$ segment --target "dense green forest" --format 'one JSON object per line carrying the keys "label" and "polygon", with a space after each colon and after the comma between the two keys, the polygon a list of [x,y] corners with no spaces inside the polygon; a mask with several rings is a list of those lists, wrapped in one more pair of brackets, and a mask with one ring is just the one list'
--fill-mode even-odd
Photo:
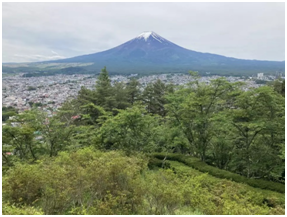
{"label": "dense green forest", "polygon": [[244,82],[231,83],[222,78],[214,80],[207,84],[198,82],[196,73],[190,73],[196,80],[184,86],[175,86],[158,81],[141,88],[137,80],[133,79],[128,83],[115,83],[113,86],[105,67],[100,74],[93,90],[82,87],[77,98],[65,102],[56,115],[49,117],[43,112],[35,108],[20,114],[12,108],[2,108],[6,116],[1,120],[6,122],[2,129],[2,214],[80,214],[84,215],[109,214],[214,214],[218,215],[231,214],[285,214],[285,81],[276,81],[259,88],[246,90]]}

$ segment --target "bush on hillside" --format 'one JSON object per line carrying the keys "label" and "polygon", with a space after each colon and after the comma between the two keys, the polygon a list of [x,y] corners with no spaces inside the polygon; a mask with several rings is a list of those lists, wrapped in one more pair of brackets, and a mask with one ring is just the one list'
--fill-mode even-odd
{"label": "bush on hillside", "polygon": [[127,157],[120,152],[111,152],[105,153],[86,148],[73,153],[62,152],[56,157],[51,160],[51,158],[34,165],[21,164],[17,164],[14,168],[7,171],[7,175],[3,179],[3,200],[20,205],[36,205],[42,208],[45,214],[64,214],[69,210],[76,208],[79,212],[90,207],[95,207],[95,211],[89,214],[127,214],[134,213],[137,206],[141,205],[143,192],[139,182],[141,170],[145,168],[146,162],[141,158],[131,157]]}
{"label": "bush on hillside", "polygon": [[170,163],[165,161],[166,162],[162,162],[164,161],[153,157],[149,159],[148,166],[149,169],[162,168],[170,168]]}
{"label": "bush on hillside", "polygon": [[163,159],[167,156],[167,160],[172,160],[180,162],[185,164],[189,166],[202,172],[206,172],[216,177],[224,179],[228,179],[236,182],[243,183],[247,184],[253,187],[269,190],[276,191],[276,192],[285,193],[285,185],[284,185],[280,183],[259,179],[249,179],[243,176],[224,170],[208,165],[205,163],[196,158],[191,157],[182,155],[180,154],[171,154],[157,153],[153,153],[152,156],[159,159]]}
{"label": "bush on hillside", "polygon": [[2,203],[2,215],[43,215],[44,213],[42,211],[38,210],[33,207],[25,206],[18,207],[14,205],[12,205],[8,203],[4,203],[3,205]]}

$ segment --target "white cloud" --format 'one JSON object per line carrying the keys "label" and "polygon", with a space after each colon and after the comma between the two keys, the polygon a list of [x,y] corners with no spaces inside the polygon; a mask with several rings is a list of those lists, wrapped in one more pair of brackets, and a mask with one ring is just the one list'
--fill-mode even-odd
{"label": "white cloud", "polygon": [[51,53],[58,55],[60,55],[58,53],[52,50],[51,49]]}
{"label": "white cloud", "polygon": [[[110,49],[135,37],[142,32],[151,30],[179,45],[192,50],[220,54],[233,57],[248,59],[285,60],[285,8],[284,3],[2,3],[2,44],[3,62],[12,62],[35,61],[35,55],[42,55],[43,60],[54,58],[71,57]],[[14,54],[23,56],[15,56]]]}
{"label": "white cloud", "polygon": [[19,57],[20,58],[24,61],[38,61],[53,60],[66,58],[63,56],[55,55],[51,56],[39,55],[41,54],[28,55],[14,54],[15,57]]}

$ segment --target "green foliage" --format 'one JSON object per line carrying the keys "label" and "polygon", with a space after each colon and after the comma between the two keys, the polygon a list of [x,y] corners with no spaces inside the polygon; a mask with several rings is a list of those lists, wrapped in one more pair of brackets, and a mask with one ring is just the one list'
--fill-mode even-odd
{"label": "green foliage", "polygon": [[24,206],[18,207],[14,205],[10,205],[9,203],[5,203],[3,204],[2,205],[2,215],[43,215],[44,213],[42,211],[38,210],[31,206]]}
{"label": "green foliage", "polygon": [[[247,185],[238,183],[224,179],[216,178],[212,176],[205,174],[204,175],[199,171],[186,166],[178,162],[170,161],[171,167],[177,174],[186,176],[195,177],[200,180],[200,184],[193,187],[193,189],[200,186],[199,190],[195,190],[192,192],[195,196],[196,200],[193,204],[197,204],[196,209],[207,214],[233,214],[231,215],[240,214],[240,215],[247,214],[261,214],[263,215],[275,213],[280,214],[278,213],[284,214],[285,198],[284,194],[254,188]],[[206,191],[199,195],[195,195],[199,192],[204,190]],[[183,191],[187,194],[189,192],[188,188]],[[209,205],[205,206],[208,200]],[[186,195],[185,198],[189,198]]]}
{"label": "green foliage", "polygon": [[165,96],[168,92],[169,93],[173,92],[173,86],[171,85],[165,85],[161,80],[157,80],[156,82],[152,84],[150,82],[144,90],[142,96],[143,102],[145,106],[146,104],[146,108],[149,113],[156,114],[163,116],[164,116],[168,113],[167,112],[164,106],[167,102]]}
{"label": "green foliage", "polygon": [[135,78],[131,79],[129,83],[128,82],[126,87],[127,91],[127,101],[132,105],[136,102],[140,100],[140,97],[141,93],[139,87],[140,83],[135,79],[133,79]]}
{"label": "green foliage", "polygon": [[116,115],[118,113],[117,109],[125,109],[134,103],[134,102],[138,96],[137,89],[138,84],[134,83],[128,86],[122,83],[116,82],[113,87],[109,75],[105,67],[98,77],[95,85],[95,89],[91,90],[84,87],[82,87],[78,94],[77,99],[72,100],[65,103],[60,110],[59,118],[63,120],[70,120],[74,116],[82,116],[73,123],[76,125],[92,125],[97,126],[99,123],[98,117],[110,114]]}
{"label": "green foliage", "polygon": [[16,115],[14,119],[10,121],[3,127],[2,134],[3,138],[2,149],[2,153],[7,151],[14,152],[15,156],[4,156],[6,164],[11,165],[13,164],[8,160],[17,156],[19,156],[20,160],[33,161],[37,160],[40,156],[44,155],[55,156],[58,152],[62,150],[66,150],[68,145],[72,145],[72,135],[74,131],[74,127],[68,122],[62,122],[55,116],[49,117],[43,112],[34,109],[32,110],[23,112],[23,113]]}
{"label": "green foliage", "polygon": [[183,196],[180,190],[179,186],[183,184],[181,180],[170,170],[164,171],[160,170],[156,173],[151,173],[146,176],[146,183],[145,181],[147,191],[146,192],[146,200],[148,207],[146,210],[146,214],[156,214],[158,215],[167,213],[171,214],[175,214],[175,210],[179,208],[183,201]]}
{"label": "green foliage", "polygon": [[113,88],[111,84],[111,80],[110,79],[107,71],[105,67],[100,74],[97,79],[95,87],[95,91],[92,92],[93,95],[95,100],[95,105],[98,105],[104,108],[104,109],[108,111],[112,111],[114,107],[115,109],[116,107],[116,100],[114,96],[114,93]]}
{"label": "green foliage", "polygon": [[38,89],[36,87],[28,86],[28,89],[26,90],[30,91]]}
{"label": "green foliage", "polygon": [[162,168],[170,168],[170,163],[166,161],[161,160],[157,158],[151,157],[149,160],[148,165],[149,169]]}
{"label": "green foliage", "polygon": [[5,198],[9,198],[9,202],[17,204],[22,205],[26,204],[31,205],[41,197],[41,193],[42,189],[43,181],[42,171],[34,165],[29,165],[21,163],[16,163],[15,167],[7,172],[7,176],[3,177],[2,183],[3,189],[2,196]]}
{"label": "green foliage", "polygon": [[6,122],[9,118],[10,117],[12,117],[18,114],[18,113],[17,109],[14,108],[10,106],[8,107],[2,107],[2,122]]}
{"label": "green foliage", "polygon": [[192,77],[196,78],[200,77],[199,76],[198,72],[193,71],[189,71],[189,73]]}
{"label": "green foliage", "polygon": [[214,119],[216,116],[218,110],[223,108],[227,102],[229,92],[234,90],[238,87],[229,83],[223,79],[212,80],[210,85],[200,84],[196,81],[190,84],[191,86],[186,89],[180,89],[175,93],[168,96],[169,103],[167,107],[169,111],[169,115],[172,119],[175,125],[179,127],[190,144],[190,149],[195,156],[200,157],[202,161],[206,161],[207,150],[209,149],[211,139],[214,135]]}
{"label": "green foliage", "polygon": [[[127,157],[118,152],[103,153],[88,148],[72,153],[62,153],[56,158],[42,161],[35,165],[17,164],[13,169],[8,171],[7,175],[3,180],[3,198],[11,203],[32,205],[33,204],[41,207],[45,214],[63,214],[76,209],[80,213],[84,212],[84,209],[89,209],[88,214],[116,214],[122,208],[123,214],[132,213],[139,204],[143,193],[138,185],[140,184],[140,171],[145,168],[146,163],[141,158]],[[127,210],[124,212],[125,206]]]}
{"label": "green foliage", "polygon": [[237,137],[233,140],[236,145],[234,165],[235,169],[232,169],[248,177],[271,177],[271,171],[279,175],[283,168],[282,161],[279,157],[279,152],[281,145],[284,141],[283,130],[284,132],[284,98],[272,90],[270,87],[265,86],[242,93],[236,98],[234,103],[235,109],[228,111],[232,119],[233,131],[236,136]]}
{"label": "green foliage", "polygon": [[157,128],[159,125],[159,117],[152,116],[146,112],[142,106],[137,105],[125,110],[118,110],[118,115],[109,117],[102,126],[99,131],[97,140],[99,144],[103,147],[107,149],[120,149],[125,151],[129,153],[133,151],[139,151],[150,152],[155,150],[156,146],[155,139],[157,136]]}
{"label": "green foliage", "polygon": [[5,152],[9,151],[10,153],[15,152],[13,153],[18,154],[20,159],[22,160],[26,160],[32,158],[36,161],[37,158],[35,154],[35,149],[37,149],[37,145],[33,139],[34,135],[33,136],[34,129],[27,125],[20,127],[13,127],[9,125],[5,125],[2,129],[2,155],[5,161],[4,161],[6,165],[13,165],[12,160],[15,160],[14,156],[6,156]]}
{"label": "green foliage", "polygon": [[[66,102],[58,112],[51,117],[35,108],[19,114],[12,108],[2,108],[3,114],[1,119],[6,121],[2,131],[2,153],[3,197],[5,213],[16,213],[75,214],[95,215],[102,214],[212,214],[220,215],[227,214],[283,214],[285,199],[281,193],[285,192],[284,180],[285,140],[285,104],[282,92],[283,83],[243,91],[244,85],[240,83],[231,83],[223,79],[216,79],[207,84],[199,83],[197,74],[191,73],[195,81],[185,86],[166,85],[159,80],[141,91],[139,84],[135,79],[126,84],[116,82],[112,84],[105,67],[100,74],[93,90],[82,88],[77,98]],[[9,116],[16,116],[9,121]]]}
{"label": "green foliage", "polygon": [[169,127],[179,130],[188,143],[185,149],[185,153],[188,153],[195,157],[199,157],[202,161],[218,167],[240,174],[249,178],[261,178],[280,181],[284,167],[282,160],[283,155],[284,131],[284,98],[269,87],[265,86],[247,91],[243,91],[243,84],[239,83],[235,83],[231,84],[224,79],[217,79],[212,81],[208,85],[201,83],[196,80],[190,84],[187,88],[180,88],[173,93],[167,96],[168,102],[166,106],[168,113],[168,121]]}
{"label": "green foliage", "polygon": [[270,82],[267,83],[267,85],[271,86],[276,92],[280,94],[284,97],[285,97],[285,79],[277,79],[277,80]]}
{"label": "green foliage", "polygon": [[167,155],[163,153],[153,153],[152,156],[159,159],[164,159],[177,161],[185,164],[189,166],[202,172],[206,172],[209,174],[218,178],[226,179],[241,183],[244,183],[249,185],[253,187],[275,191],[282,193],[285,193],[285,185],[284,185],[280,183],[273,182],[260,179],[249,179],[243,176],[224,170],[219,169],[215,167],[208,165],[205,163],[200,161],[199,159],[188,156],[186,156],[179,154],[167,154]]}
{"label": "green foliage", "polygon": [[[120,82],[116,82],[113,87],[113,96],[115,100],[115,104],[114,107],[118,109],[125,109],[131,105],[136,99],[134,98],[137,97],[132,95],[136,95],[136,93],[127,92],[132,90],[127,89],[127,87],[124,83]],[[130,101],[129,98],[129,97],[133,97],[133,99],[130,98]],[[117,112],[115,111],[114,111],[115,113]],[[131,94],[132,96],[129,95]]]}
{"label": "green foliage", "polygon": [[267,82],[268,81],[262,80],[260,80],[256,79],[255,82],[257,84],[266,84]]}
{"label": "green foliage", "polygon": [[[18,214],[20,209],[25,209],[25,212],[38,214],[42,209],[44,214],[79,214],[83,215],[144,214],[176,214],[183,213],[214,214],[218,215],[227,214],[284,214],[284,195],[268,192],[259,191],[246,185],[240,184],[223,179],[219,179],[192,169],[177,162],[167,162],[172,169],[151,171],[147,169],[147,162],[142,155],[137,154],[128,157],[121,152],[100,152],[88,147],[74,152],[62,152],[56,157],[43,159],[32,165],[20,163],[11,168],[3,178],[3,200],[5,205],[4,212],[11,214]],[[180,155],[174,155],[176,159]],[[14,204],[11,208],[9,204]]]}
{"label": "green foliage", "polygon": [[42,106],[43,104],[41,102],[37,102],[33,104],[33,106],[38,107]]}

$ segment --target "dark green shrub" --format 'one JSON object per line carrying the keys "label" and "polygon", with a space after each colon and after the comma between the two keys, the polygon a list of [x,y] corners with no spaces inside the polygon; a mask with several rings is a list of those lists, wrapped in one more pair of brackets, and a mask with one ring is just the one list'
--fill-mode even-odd
{"label": "dark green shrub", "polygon": [[162,168],[170,168],[170,163],[165,161],[164,163],[163,160],[158,159],[153,157],[154,158],[150,158],[148,163],[148,167],[149,169]]}
{"label": "dark green shrub", "polygon": [[183,155],[179,154],[174,154],[168,153],[170,154],[160,153],[155,153],[151,155],[159,159],[164,159],[166,156],[166,160],[171,160],[180,162],[200,171],[200,172],[209,173],[209,174],[218,178],[226,179],[237,182],[247,184],[253,187],[269,190],[276,191],[276,192],[285,193],[285,185],[280,183],[265,180],[259,179],[249,179],[243,176],[224,170],[208,165],[205,163],[196,158]]}

